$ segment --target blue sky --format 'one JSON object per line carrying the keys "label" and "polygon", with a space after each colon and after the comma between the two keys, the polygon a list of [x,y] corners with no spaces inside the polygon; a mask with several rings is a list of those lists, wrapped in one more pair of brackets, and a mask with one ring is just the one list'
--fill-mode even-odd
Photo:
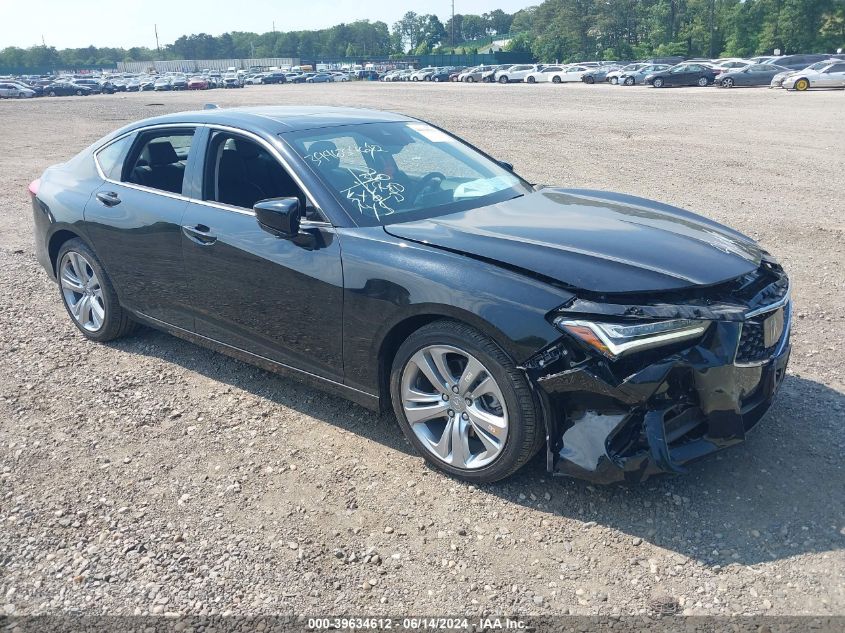
{"label": "blue sky", "polygon": [[[356,2],[345,0],[305,0],[298,2],[275,0],[133,0],[0,0],[0,49],[9,46],[28,47],[42,43],[42,35],[46,44],[60,48],[89,46],[155,46],[154,24],[158,25],[159,37],[162,45],[170,43],[183,34],[204,32],[216,35],[228,31],[270,32],[274,21],[277,30],[317,29],[360,19],[381,20],[391,25],[407,11],[437,14],[444,22],[451,14],[451,0],[433,0],[425,1],[367,0]],[[522,0],[455,0],[455,13],[482,13],[498,8],[510,13],[540,1]]]}

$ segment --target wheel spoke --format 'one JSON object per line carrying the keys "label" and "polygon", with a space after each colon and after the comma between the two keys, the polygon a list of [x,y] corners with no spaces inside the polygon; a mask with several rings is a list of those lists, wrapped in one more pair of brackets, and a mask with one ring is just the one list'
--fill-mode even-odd
{"label": "wheel spoke", "polygon": [[404,386],[402,395],[405,402],[420,403],[425,403],[432,404],[436,402],[442,402],[441,394],[438,392],[432,393],[424,392],[409,386]]}
{"label": "wheel spoke", "polygon": [[467,394],[470,388],[478,379],[482,374],[486,374],[484,367],[480,362],[473,358],[468,358],[467,363],[458,382],[459,392],[462,394]]}
{"label": "wheel spoke", "polygon": [[71,252],[69,255],[69,259],[77,277],[81,282],[86,283],[89,279],[87,262],[77,253]]}
{"label": "wheel spoke", "polygon": [[88,302],[88,295],[83,295],[79,300],[72,304],[70,304],[71,312],[74,318],[80,323],[84,323],[83,319],[83,315],[85,307]]}
{"label": "wheel spoke", "polygon": [[92,312],[92,298],[89,296],[85,296],[81,302],[83,304],[80,310],[80,321],[83,326],[87,326],[88,323],[92,320],[91,316]]}
{"label": "wheel spoke", "polygon": [[65,266],[62,271],[61,280],[62,287],[73,292],[82,294],[84,291],[84,287],[82,283],[74,274],[71,266]]}
{"label": "wheel spoke", "polygon": [[474,423],[472,425],[476,435],[480,441],[484,444],[486,450],[485,453],[495,454],[501,449],[501,439],[490,433],[485,429]]}
{"label": "wheel spoke", "polygon": [[477,406],[467,407],[467,413],[473,423],[495,434],[500,431],[506,429],[507,425],[506,419],[484,410]]}
{"label": "wheel spoke", "polygon": [[456,416],[451,428],[451,465],[458,467],[466,467],[473,457],[469,445],[469,433],[470,424]]}
{"label": "wheel spoke", "polygon": [[426,406],[404,407],[405,413],[409,423],[412,425],[417,424],[445,416],[448,410],[449,404],[448,402],[439,401],[435,404]]}
{"label": "wheel spoke", "polygon": [[440,374],[431,357],[425,350],[420,350],[413,356],[411,360],[427,378],[434,388],[443,393],[450,393],[445,377]]}
{"label": "wheel spoke", "polygon": [[456,383],[455,379],[450,370],[447,363],[446,354],[452,351],[442,348],[432,348],[430,351],[430,355],[439,374],[443,377],[444,383],[449,389]]}
{"label": "wheel spoke", "polygon": [[90,298],[91,315],[92,321],[96,329],[99,329],[103,322],[105,316],[105,312],[100,302],[101,301],[97,296]]}
{"label": "wheel spoke", "polygon": [[455,417],[450,418],[445,427],[439,440],[435,443],[430,443],[433,452],[444,461],[448,462],[451,451],[451,446],[453,434],[453,428],[455,425]]}

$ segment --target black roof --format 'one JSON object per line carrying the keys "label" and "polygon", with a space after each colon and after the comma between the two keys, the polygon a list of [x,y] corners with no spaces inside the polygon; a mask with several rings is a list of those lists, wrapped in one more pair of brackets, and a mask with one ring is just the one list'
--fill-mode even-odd
{"label": "black roof", "polygon": [[384,122],[413,121],[414,119],[400,114],[370,109],[323,106],[255,106],[257,107],[217,108],[194,111],[182,112],[155,117],[134,123],[129,128],[172,123],[213,123],[254,130],[259,129],[271,134],[293,131],[356,124]]}

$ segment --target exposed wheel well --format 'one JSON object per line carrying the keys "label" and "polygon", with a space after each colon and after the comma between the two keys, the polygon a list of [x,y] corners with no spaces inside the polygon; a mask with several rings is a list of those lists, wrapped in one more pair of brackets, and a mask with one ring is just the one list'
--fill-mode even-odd
{"label": "exposed wheel well", "polygon": [[48,252],[50,261],[52,264],[54,277],[57,273],[57,259],[59,251],[64,243],[72,239],[79,238],[79,235],[69,230],[60,230],[53,234],[50,239],[48,246]]}
{"label": "exposed wheel well", "polygon": [[382,341],[378,357],[379,367],[379,385],[380,407],[383,412],[391,411],[389,379],[393,360],[398,349],[411,333],[436,320],[448,318],[437,314],[425,314],[410,317],[393,326]]}

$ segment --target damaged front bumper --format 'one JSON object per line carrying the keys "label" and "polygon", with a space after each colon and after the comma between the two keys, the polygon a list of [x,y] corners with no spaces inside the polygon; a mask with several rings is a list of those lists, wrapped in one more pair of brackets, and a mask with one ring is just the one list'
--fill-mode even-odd
{"label": "damaged front bumper", "polygon": [[[769,408],[784,377],[789,357],[792,312],[786,276],[774,265],[777,281],[757,288],[745,298],[685,302],[681,304],[621,305],[578,300],[563,309],[570,313],[595,315],[664,313],[669,316],[702,314],[712,323],[699,341],[660,350],[651,350],[627,359],[609,360],[582,347],[568,335],[524,364],[523,368],[534,385],[545,412],[548,440],[547,456],[549,471],[601,483],[642,480],[661,472],[685,473],[685,464],[742,441]],[[763,331],[769,322],[783,323],[777,338],[764,340]]]}

